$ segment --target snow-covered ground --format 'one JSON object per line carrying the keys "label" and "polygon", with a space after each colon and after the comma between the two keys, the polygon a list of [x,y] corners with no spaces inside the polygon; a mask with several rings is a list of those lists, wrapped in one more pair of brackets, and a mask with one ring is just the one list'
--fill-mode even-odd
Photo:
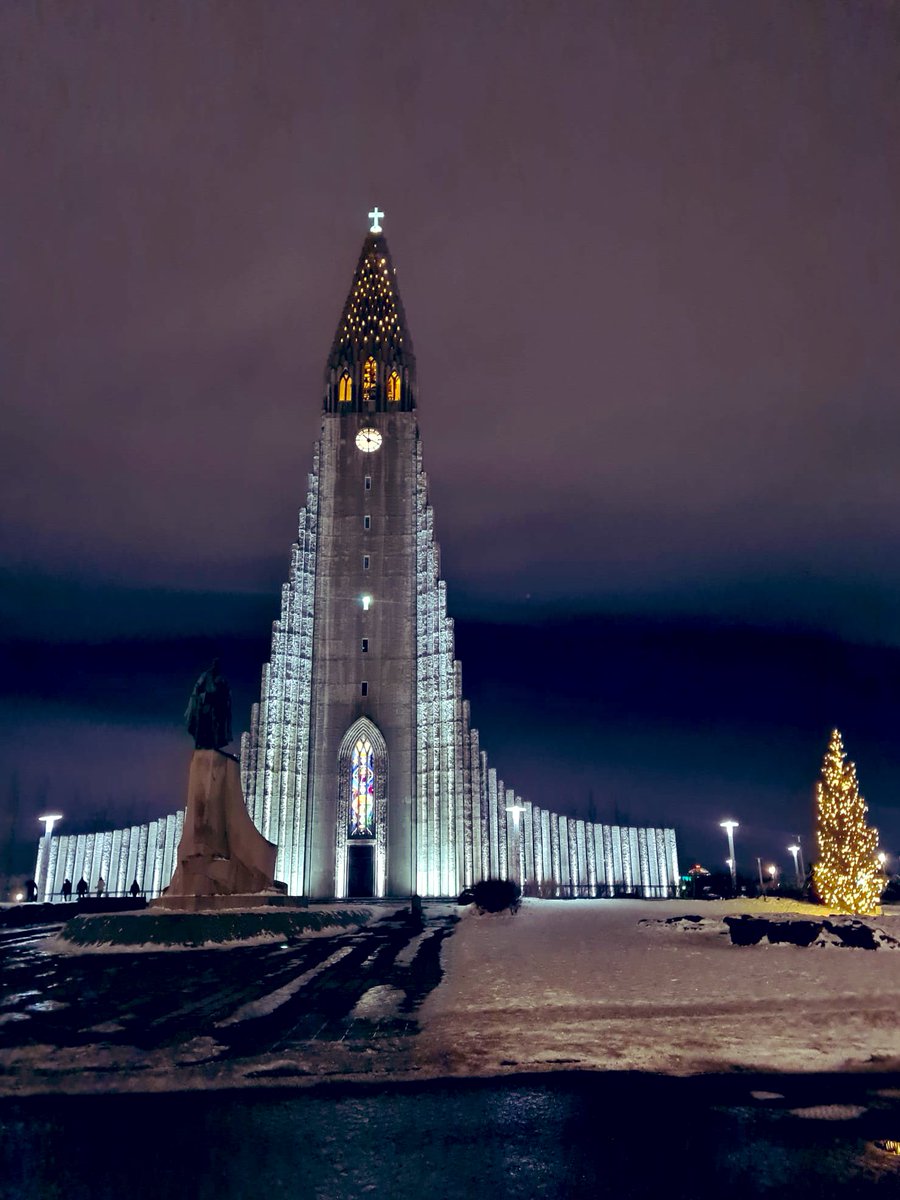
{"label": "snow-covered ground", "polygon": [[[774,900],[733,902],[525,901],[516,915],[479,915],[471,908],[442,948],[445,977],[423,1004],[416,1058],[421,1073],[480,1075],[553,1067],[644,1070],[683,1073],[735,1067],[799,1071],[850,1069],[866,1065],[884,1070],[900,1068],[900,951],[780,946],[732,947],[720,917],[741,912],[826,914],[820,906]],[[662,924],[665,918],[690,913],[706,918],[699,928],[687,930]],[[886,915],[870,921],[900,938],[900,916]]]}

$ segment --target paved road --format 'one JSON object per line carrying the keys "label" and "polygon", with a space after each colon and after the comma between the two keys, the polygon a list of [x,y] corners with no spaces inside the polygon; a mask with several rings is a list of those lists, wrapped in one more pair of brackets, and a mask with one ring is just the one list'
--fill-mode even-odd
{"label": "paved road", "polygon": [[900,1190],[899,1164],[870,1144],[897,1131],[899,1093],[876,1078],[719,1077],[686,1079],[586,1073],[513,1079],[256,1091],[46,1098],[0,1101],[0,1200],[159,1200],[160,1196],[202,1200],[351,1200],[373,1196],[398,1200],[714,1200],[760,1196],[780,1200],[887,1200]]}

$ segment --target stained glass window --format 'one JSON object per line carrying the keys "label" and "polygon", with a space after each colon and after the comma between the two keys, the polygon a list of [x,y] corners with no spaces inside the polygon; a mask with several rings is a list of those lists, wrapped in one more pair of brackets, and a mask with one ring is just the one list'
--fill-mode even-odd
{"label": "stained glass window", "polygon": [[368,402],[374,395],[377,382],[377,366],[374,358],[370,358],[364,363],[362,377],[362,396],[364,402]]}
{"label": "stained glass window", "polygon": [[373,748],[368,738],[359,738],[354,747],[351,760],[350,837],[374,837],[374,787],[375,777]]}
{"label": "stained glass window", "polygon": [[344,373],[339,382],[339,402],[352,402],[352,380],[348,373]]}
{"label": "stained glass window", "polygon": [[387,390],[387,397],[389,402],[399,402],[401,394],[401,382],[400,377],[397,371],[393,371],[388,379]]}

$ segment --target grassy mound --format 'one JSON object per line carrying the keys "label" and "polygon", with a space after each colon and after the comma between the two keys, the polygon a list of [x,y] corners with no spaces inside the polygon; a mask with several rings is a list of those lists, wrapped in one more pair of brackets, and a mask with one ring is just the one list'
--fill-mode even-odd
{"label": "grassy mound", "polygon": [[301,910],[265,909],[254,911],[228,911],[203,913],[147,912],[136,914],[111,914],[78,916],[70,920],[57,939],[58,948],[149,949],[176,949],[247,944],[260,941],[287,941],[303,935],[333,928],[336,933],[342,928],[366,924],[373,915],[368,909]]}

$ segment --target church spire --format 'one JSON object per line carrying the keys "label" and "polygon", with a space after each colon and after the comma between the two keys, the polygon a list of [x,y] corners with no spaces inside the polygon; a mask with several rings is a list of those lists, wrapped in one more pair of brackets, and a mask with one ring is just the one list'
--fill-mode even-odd
{"label": "church spire", "polygon": [[332,412],[408,411],[415,407],[415,359],[388,245],[378,221],[385,215],[376,207],[370,216],[372,226],[365,240],[334,340],[326,369],[325,411]]}

